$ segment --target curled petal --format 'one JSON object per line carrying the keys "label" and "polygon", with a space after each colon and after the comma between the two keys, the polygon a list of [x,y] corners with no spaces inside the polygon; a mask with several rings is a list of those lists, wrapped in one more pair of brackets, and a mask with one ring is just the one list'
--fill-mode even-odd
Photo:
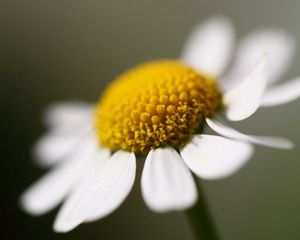
{"label": "curled petal", "polygon": [[226,93],[224,97],[225,111],[225,115],[229,120],[234,121],[240,121],[245,119],[249,117],[259,108],[266,86],[267,80],[267,76],[265,70],[265,58],[263,58],[253,71],[247,78],[234,88]]}
{"label": "curled petal", "polygon": [[274,148],[285,149],[289,149],[293,147],[294,146],[292,142],[290,140],[282,138],[276,137],[259,136],[249,135],[244,134],[232,128],[225,125],[219,121],[209,119],[205,119],[210,128],[212,129],[216,132],[225,137],[248,142],[256,144]]}

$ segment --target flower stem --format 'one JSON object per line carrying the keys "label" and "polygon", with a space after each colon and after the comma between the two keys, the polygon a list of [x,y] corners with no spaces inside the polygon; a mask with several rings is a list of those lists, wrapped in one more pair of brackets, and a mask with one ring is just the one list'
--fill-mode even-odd
{"label": "flower stem", "polygon": [[198,200],[196,204],[191,208],[186,211],[191,227],[193,230],[195,237],[195,239],[208,240],[218,240],[219,238],[217,233],[215,227],[214,223],[211,217],[206,203],[205,198],[198,179],[195,179],[196,184],[198,192]]}

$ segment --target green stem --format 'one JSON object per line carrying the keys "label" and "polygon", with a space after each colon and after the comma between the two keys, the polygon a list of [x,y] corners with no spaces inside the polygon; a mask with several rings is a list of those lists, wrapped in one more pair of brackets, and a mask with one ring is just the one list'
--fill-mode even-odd
{"label": "green stem", "polygon": [[219,238],[217,233],[215,227],[214,223],[210,215],[205,199],[202,189],[200,187],[199,180],[195,179],[196,184],[198,192],[198,200],[196,204],[191,208],[186,211],[190,224],[194,232],[195,238],[195,239],[204,240],[218,240]]}

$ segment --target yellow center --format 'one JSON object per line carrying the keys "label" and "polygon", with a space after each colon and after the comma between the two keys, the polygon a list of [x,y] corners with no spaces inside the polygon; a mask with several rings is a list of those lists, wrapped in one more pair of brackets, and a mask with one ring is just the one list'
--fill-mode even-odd
{"label": "yellow center", "polygon": [[202,124],[205,118],[214,115],[221,105],[221,93],[216,83],[213,78],[206,76],[183,64],[177,61],[155,61],[143,64],[129,70],[114,80],[104,93],[97,106],[95,120],[95,125],[100,144],[113,150],[121,149],[136,152],[145,152],[152,148],[156,148],[164,145],[179,146],[192,133]]}

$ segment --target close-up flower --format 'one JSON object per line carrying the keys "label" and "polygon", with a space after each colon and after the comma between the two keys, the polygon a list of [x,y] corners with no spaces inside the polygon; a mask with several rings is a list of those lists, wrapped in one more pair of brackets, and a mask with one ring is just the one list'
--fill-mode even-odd
{"label": "close-up flower", "polygon": [[128,196],[134,184],[136,172],[136,160],[145,161],[141,177],[141,189],[143,200],[152,211],[160,213],[164,212],[185,210],[197,203],[198,193],[193,175],[206,180],[215,180],[224,178],[236,172],[247,163],[254,153],[254,144],[272,148],[289,149],[293,147],[292,141],[280,137],[258,136],[245,134],[231,127],[229,122],[241,121],[250,117],[261,107],[273,107],[293,101],[300,96],[300,77],[290,81],[278,83],[290,65],[295,49],[295,42],[291,35],[282,30],[274,28],[263,28],[252,31],[237,42],[234,27],[230,20],[222,15],[211,18],[196,26],[188,38],[181,55],[178,59],[167,59],[153,60],[138,65],[121,74],[112,81],[102,93],[97,103],[92,104],[81,101],[72,101],[53,104],[45,111],[44,122],[49,130],[34,146],[34,157],[40,166],[53,168],[48,173],[26,191],[21,198],[21,206],[27,212],[33,215],[42,215],[53,209],[63,202],[54,222],[54,230],[58,232],[68,232],[80,224],[101,219],[116,210]]}

